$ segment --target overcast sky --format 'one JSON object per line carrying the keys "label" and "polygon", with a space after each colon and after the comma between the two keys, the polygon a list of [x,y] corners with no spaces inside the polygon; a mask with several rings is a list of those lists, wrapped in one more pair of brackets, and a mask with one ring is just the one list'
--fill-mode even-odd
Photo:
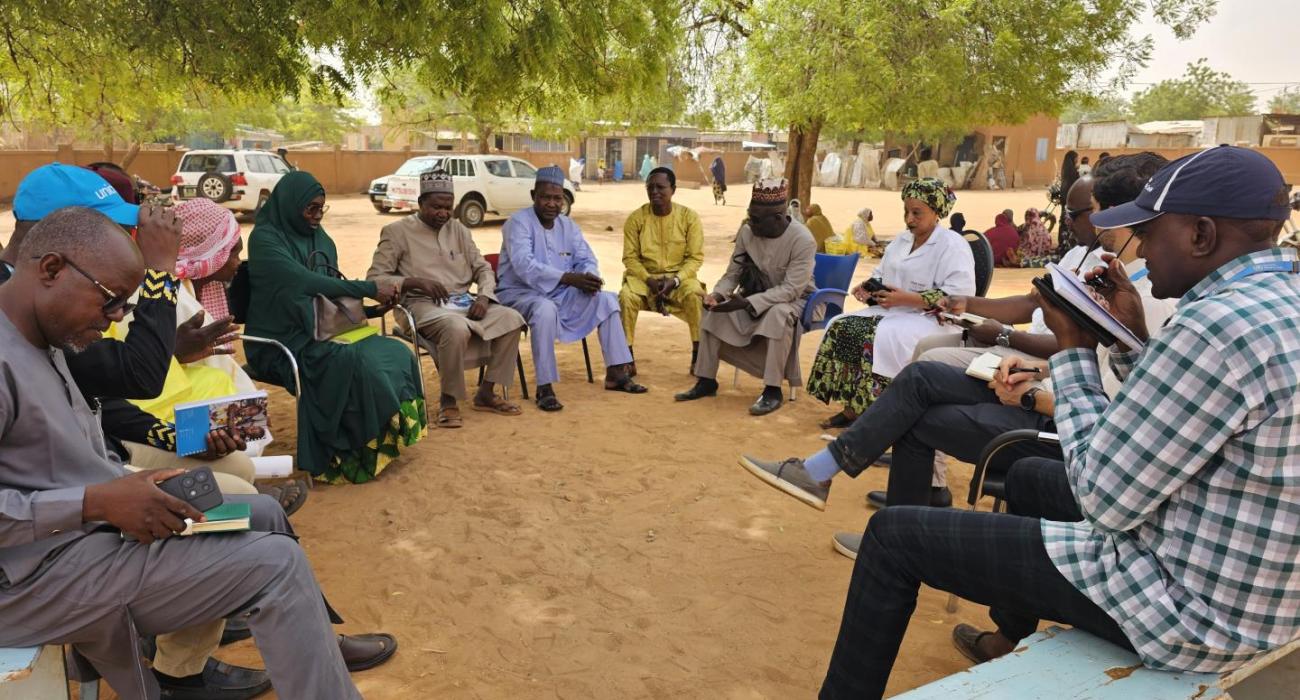
{"label": "overcast sky", "polygon": [[[1134,91],[1145,87],[1137,82],[1151,83],[1180,76],[1189,62],[1205,57],[1213,69],[1228,73],[1238,80],[1250,83],[1289,83],[1300,86],[1300,0],[1219,0],[1216,17],[1200,27],[1192,38],[1181,42],[1165,27],[1152,22],[1147,31],[1154,39],[1154,51],[1149,65],[1135,76]],[[1261,109],[1285,85],[1275,84],[1252,84]]]}

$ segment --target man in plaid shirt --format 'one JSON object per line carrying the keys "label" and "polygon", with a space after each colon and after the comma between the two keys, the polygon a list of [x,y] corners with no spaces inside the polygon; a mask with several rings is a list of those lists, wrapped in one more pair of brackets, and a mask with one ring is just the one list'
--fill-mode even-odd
{"label": "man in plaid shirt", "polygon": [[[1134,227],[1156,297],[1180,299],[1178,311],[1140,353],[1120,347],[1112,354],[1114,367],[1126,383],[1112,402],[1102,391],[1094,336],[1046,301],[1044,315],[1063,349],[1050,360],[1057,394],[1056,419],[1067,462],[1038,472],[1010,515],[905,507],[882,509],[869,523],[854,570],[840,632],[820,697],[881,698],[922,583],[988,606],[999,631],[978,635],[970,642],[986,659],[1009,651],[1044,618],[1070,624],[1137,652],[1151,668],[1194,671],[1226,671],[1300,634],[1300,312],[1300,260],[1274,246],[1286,215],[1286,186],[1273,163],[1252,150],[1224,146],[1199,152],[1169,164],[1152,178],[1136,201],[1093,215],[1097,228]],[[1105,271],[1111,312],[1146,342],[1148,338],[1140,303],[1121,266],[1113,260]]]}

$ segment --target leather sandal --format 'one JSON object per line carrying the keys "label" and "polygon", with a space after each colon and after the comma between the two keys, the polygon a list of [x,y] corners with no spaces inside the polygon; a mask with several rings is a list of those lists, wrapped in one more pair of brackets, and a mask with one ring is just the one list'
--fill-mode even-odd
{"label": "leather sandal", "polygon": [[625,375],[611,382],[607,381],[604,388],[608,391],[616,391],[634,394],[641,394],[649,391],[646,387],[635,382],[630,376]]}
{"label": "leather sandal", "polygon": [[435,421],[435,425],[440,428],[453,429],[463,427],[463,420],[458,407],[440,407],[437,412]]}
{"label": "leather sandal", "polygon": [[480,403],[476,397],[472,404],[472,409],[476,411],[494,413],[499,415],[512,416],[520,415],[522,411],[518,405],[509,402],[499,396],[493,395],[490,403]]}
{"label": "leather sandal", "polygon": [[563,405],[554,394],[548,394],[544,396],[539,396],[534,400],[539,409],[549,412],[554,412],[563,409]]}
{"label": "leather sandal", "polygon": [[358,635],[339,635],[338,640],[340,651],[350,672],[362,671],[376,667],[384,663],[393,656],[397,648],[397,643],[393,635],[385,633],[375,633]]}

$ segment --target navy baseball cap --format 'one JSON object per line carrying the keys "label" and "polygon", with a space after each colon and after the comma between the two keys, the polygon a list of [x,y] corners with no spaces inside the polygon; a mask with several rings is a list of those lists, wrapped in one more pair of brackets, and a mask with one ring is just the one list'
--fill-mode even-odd
{"label": "navy baseball cap", "polygon": [[54,163],[34,169],[19,183],[13,202],[13,216],[20,221],[38,221],[55,210],[70,206],[80,206],[92,208],[102,213],[119,225],[130,227],[137,226],[139,206],[125,202],[113,186],[97,173],[86,168],[58,163]]}
{"label": "navy baseball cap", "polygon": [[1290,218],[1286,200],[1279,200],[1278,195],[1287,189],[1280,171],[1267,157],[1251,149],[1225,145],[1200,151],[1171,162],[1153,175],[1135,200],[1092,214],[1091,223],[1098,229],[1129,227],[1149,221],[1165,213],[1173,213],[1212,217],[1284,220]]}

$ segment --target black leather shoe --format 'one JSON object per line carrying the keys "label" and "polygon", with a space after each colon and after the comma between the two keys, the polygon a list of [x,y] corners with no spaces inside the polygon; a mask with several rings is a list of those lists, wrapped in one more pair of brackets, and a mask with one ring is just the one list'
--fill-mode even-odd
{"label": "black leather shoe", "polygon": [[756,416],[760,416],[770,414],[780,408],[784,402],[784,397],[765,394],[759,397],[749,408],[749,414]]}
{"label": "black leather shoe", "polygon": [[251,630],[248,625],[246,617],[228,618],[219,645],[224,646],[251,638],[252,636]]}
{"label": "black leather shoe", "polygon": [[716,396],[718,388],[718,382],[701,379],[692,387],[687,391],[676,394],[673,398],[677,401],[689,401],[707,397]]}
{"label": "black leather shoe", "polygon": [[201,676],[182,679],[163,678],[156,672],[161,690],[160,697],[165,700],[248,700],[269,691],[272,686],[269,675],[264,671],[234,666],[209,657]]}
{"label": "black leather shoe", "polygon": [[338,635],[339,647],[349,672],[363,671],[380,665],[391,659],[397,648],[397,642],[391,634],[383,633],[347,635]]}
{"label": "black leather shoe", "polygon": [[[945,487],[931,487],[930,507],[944,508],[951,507],[952,503],[952,495],[949,489]],[[872,491],[867,494],[867,504],[875,508],[882,509],[887,507],[887,493],[884,491]]]}

